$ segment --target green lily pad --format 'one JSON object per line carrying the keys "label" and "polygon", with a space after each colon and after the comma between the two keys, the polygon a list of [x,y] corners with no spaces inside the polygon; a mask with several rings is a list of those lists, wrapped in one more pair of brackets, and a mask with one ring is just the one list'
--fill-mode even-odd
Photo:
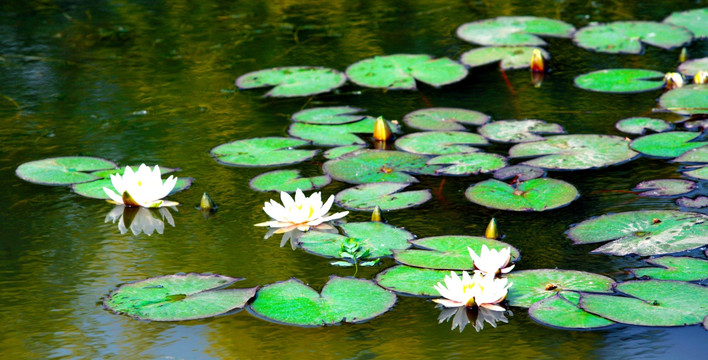
{"label": "green lily pad", "polygon": [[[102,170],[91,172],[91,174],[99,177],[105,179],[110,179],[110,175],[123,175],[125,171],[125,166],[117,168]],[[159,168],[161,175],[168,174],[179,170],[181,169],[176,168],[172,168],[160,166]],[[139,166],[131,165],[130,167],[135,173],[139,168]],[[152,170],[154,167],[154,165],[149,166]]]}
{"label": "green lily pad", "polygon": [[479,128],[478,132],[484,137],[493,141],[508,143],[516,143],[538,141],[545,139],[537,134],[562,134],[566,131],[559,125],[554,123],[547,123],[541,120],[529,119],[524,120],[506,120],[489,123]]}
{"label": "green lily pad", "polygon": [[248,89],[275,86],[263,96],[267,97],[287,97],[308,96],[328,92],[343,85],[346,81],[346,76],[342,73],[336,70],[322,67],[277,67],[279,68],[266,69],[248,73],[237,78],[235,84],[240,89]]}
{"label": "green lily pad", "polygon": [[321,188],[327,185],[331,182],[331,178],[327,175],[317,176],[306,178],[300,177],[300,170],[275,170],[257,176],[251,180],[249,184],[252,189],[259,191],[295,192],[298,188],[303,191],[308,191]]}
{"label": "green lily pad", "polygon": [[248,301],[255,295],[257,288],[216,290],[230,285],[243,279],[216,275],[206,275],[189,273],[156,277],[122,285],[102,300],[105,308],[116,313],[124,314],[140,319],[156,321],[178,321],[204,318],[219,315],[245,306]]}
{"label": "green lily pad", "polygon": [[488,145],[487,139],[478,134],[460,131],[425,131],[427,132],[412,133],[399,138],[394,142],[397,148],[404,151],[416,154],[435,155],[439,155],[459,153],[466,153],[480,151],[477,149],[468,145]]}
{"label": "green lily pad", "polygon": [[416,90],[416,79],[429,85],[437,87],[456,82],[467,76],[467,71],[464,66],[447,58],[435,59],[428,55],[413,55],[400,54],[396,55],[380,56],[362,60],[351,65],[346,69],[346,73],[352,82],[365,87]]}
{"label": "green lily pad", "polygon": [[464,153],[462,154],[451,154],[438,156],[428,161],[429,165],[449,165],[436,171],[437,174],[444,175],[467,175],[483,173],[487,173],[503,167],[507,165],[506,158],[498,154],[480,153]]}
{"label": "green lily pad", "polygon": [[87,172],[106,169],[115,169],[117,165],[110,161],[101,158],[77,156],[71,157],[58,157],[26,162],[17,167],[16,174],[19,178],[29,182],[45,185],[67,185],[98,180],[99,176],[86,173]]}
{"label": "green lily pad", "polygon": [[642,43],[666,49],[679,47],[689,43],[693,37],[691,33],[684,28],[664,23],[645,21],[619,21],[614,23],[591,25],[583,28],[574,33],[573,40],[579,46],[589,50],[608,53],[620,53],[639,54],[643,51]]}
{"label": "green lily pad", "polygon": [[663,22],[686,28],[692,32],[695,38],[704,38],[708,37],[708,22],[705,20],[708,19],[708,8],[702,8],[685,11],[675,12],[673,13],[663,20]]}
{"label": "green lily pad", "polygon": [[643,260],[646,262],[658,266],[656,267],[648,267],[627,269],[638,278],[648,278],[660,280],[693,281],[708,279],[708,261],[690,257],[684,257],[665,256],[661,257]]}
{"label": "green lily pad", "polygon": [[445,276],[450,276],[450,271],[446,270],[437,270],[412,267],[401,265],[395,265],[376,275],[375,281],[378,285],[401,294],[420,296],[440,296],[439,292],[433,288],[439,282],[444,282]]}
{"label": "green lily pad", "polygon": [[677,205],[681,207],[696,208],[701,208],[708,207],[708,197],[704,196],[699,196],[694,199],[689,198],[685,197],[680,198],[676,200]]}
{"label": "green lily pad", "polygon": [[483,237],[456,235],[448,235],[423,238],[409,241],[414,245],[423,249],[416,249],[400,250],[394,251],[394,259],[400,263],[406,265],[416,267],[436,269],[459,270],[474,270],[473,261],[469,254],[468,247],[480,254],[484,244],[490,249],[500,250],[506,248],[511,248],[511,260],[516,261],[520,256],[519,251],[510,244],[496,240]]}
{"label": "green lily pad", "polygon": [[708,163],[708,146],[704,146],[699,148],[693,149],[686,152],[672,161],[673,162],[698,163]]}
{"label": "green lily pad", "polygon": [[533,166],[523,165],[512,165],[514,166],[509,166],[496,170],[493,175],[495,179],[502,180],[509,179],[518,178],[518,181],[525,181],[541,177],[545,175],[545,170]]}
{"label": "green lily pad", "polygon": [[342,146],[330,149],[324,152],[323,156],[327,159],[335,159],[347,154],[363,149],[367,146],[365,145],[348,145],[346,146]]}
{"label": "green lily pad", "polygon": [[477,126],[486,123],[491,118],[487,115],[477,111],[455,108],[445,108],[440,107],[436,108],[427,108],[414,111],[405,115],[403,121],[412,128],[429,131],[463,131],[466,129],[464,125],[473,125]]}
{"label": "green lily pad", "polygon": [[665,121],[666,120],[644,117],[633,117],[620,120],[614,125],[617,129],[623,132],[631,134],[643,135],[648,130],[656,132],[662,132],[673,129],[673,125]]}
{"label": "green lily pad", "polygon": [[629,142],[622,137],[606,135],[560,135],[548,137],[543,141],[517,144],[509,149],[510,157],[529,157],[542,156],[535,159],[525,161],[524,164],[546,169],[565,170],[580,170],[598,168],[627,162],[636,158],[639,154],[629,148]]}
{"label": "green lily pad", "polygon": [[321,256],[338,258],[341,251],[341,243],[349,238],[355,239],[363,251],[367,249],[370,251],[368,258],[376,258],[392,255],[392,249],[407,249],[412,245],[407,241],[414,238],[413,234],[403,229],[387,224],[380,222],[363,222],[361,223],[348,223],[341,225],[341,229],[344,235],[315,231],[311,231],[307,232],[298,238],[301,247],[307,251]]}
{"label": "green lily pad", "polygon": [[634,150],[639,152],[645,155],[664,158],[670,158],[677,157],[692,149],[698,148],[703,146],[708,145],[708,142],[702,141],[692,141],[700,136],[700,133],[690,132],[683,132],[676,131],[672,132],[653,134],[640,137],[632,141],[629,146]]}
{"label": "green lily pad", "polygon": [[576,29],[571,25],[561,21],[552,19],[528,16],[518,16],[514,17],[500,17],[472,22],[461,25],[457,30],[457,36],[466,41],[477,44],[484,45],[513,46],[533,46],[546,45],[546,42],[536,35],[569,38]]}
{"label": "green lily pad", "polygon": [[708,180],[708,166],[704,166],[693,170],[683,172],[683,175],[696,179],[703,180]]}
{"label": "green lily pad", "polygon": [[465,192],[466,197],[471,201],[479,205],[496,209],[516,211],[546,211],[564,206],[575,200],[579,195],[577,189],[572,185],[561,180],[546,178],[538,178],[519,183],[516,187],[497,180],[491,179],[471,185]]}
{"label": "green lily pad", "polygon": [[676,88],[664,93],[659,99],[659,105],[665,109],[678,114],[692,115],[697,114],[708,114],[708,86],[704,85],[687,85],[687,86]]}
{"label": "green lily pad", "polygon": [[266,137],[264,138],[255,138],[235,141],[219,145],[210,150],[210,154],[219,162],[226,165],[239,166],[269,166],[293,164],[307,160],[315,156],[319,150],[295,150],[294,148],[310,144],[310,142],[298,139],[279,137]]}
{"label": "green lily pad", "polygon": [[685,282],[653,280],[645,281],[629,281],[617,284],[614,290],[631,297],[595,294],[583,294],[579,303],[580,307],[587,311],[617,322],[636,325],[649,326],[678,326],[700,324],[708,313],[708,287]]}
{"label": "green lily pad", "polygon": [[635,93],[660,89],[664,87],[664,73],[652,70],[638,69],[605,69],[584,74],[576,77],[574,81],[576,86],[585,90],[614,93]]}
{"label": "green lily pad", "polygon": [[[312,141],[314,145],[327,146],[362,145],[366,144],[365,140],[354,134],[367,134],[368,138],[372,136],[376,119],[368,116],[363,119],[355,122],[336,125],[324,125],[304,123],[294,123],[289,127],[288,132],[291,136]],[[400,126],[392,123],[390,121],[386,121],[393,132],[396,133],[400,132]]]}
{"label": "green lily pad", "polygon": [[355,115],[355,114],[364,110],[364,109],[347,106],[334,106],[332,107],[325,107],[313,108],[299,111],[292,115],[291,120],[295,122],[329,125],[349,123],[361,120],[366,116],[364,115]]}
{"label": "green lily pad", "polygon": [[602,328],[616,324],[615,322],[587,312],[578,307],[580,295],[577,293],[565,291],[536,302],[529,307],[529,314],[532,319],[542,324],[553,327],[572,330],[580,330],[597,329]]}
{"label": "green lily pad", "polygon": [[[117,193],[110,179],[101,179],[95,181],[71,185],[72,191],[79,195],[90,198],[108,200],[110,198],[103,189],[103,186]],[[194,181],[194,178],[188,177],[179,177],[174,187],[169,195],[188,189]]]}
{"label": "green lily pad", "polygon": [[381,315],[392,308],[396,300],[396,295],[378,286],[373,281],[332,276],[322,290],[321,294],[299,281],[294,279],[265,286],[259,290],[255,301],[250,305],[253,312],[260,317],[273,321],[290,325],[309,326],[320,326],[337,324],[342,322],[353,323],[359,323]]}
{"label": "green lily pad", "polygon": [[396,210],[413,207],[420,205],[428,201],[432,196],[429,189],[421,190],[399,192],[404,188],[410,185],[405,183],[383,182],[372,183],[359,185],[352,188],[346,189],[336,194],[335,201],[338,205],[348,210],[363,211],[373,211],[377,205],[382,211]]}
{"label": "green lily pad", "polygon": [[525,46],[502,46],[500,47],[483,47],[470,50],[461,55],[460,62],[470,67],[474,67],[481,66],[493,63],[500,62],[500,68],[503,70],[511,70],[516,69],[529,68],[533,50],[539,50],[545,60],[550,60],[550,54],[542,48]]}
{"label": "green lily pad", "polygon": [[[708,57],[703,57],[705,58],[694,59],[683,62],[678,68],[678,71],[682,74],[686,76],[695,76],[697,72],[702,70],[704,71],[708,71]],[[706,15],[706,19],[708,19],[708,15]]]}
{"label": "green lily pad", "polygon": [[407,173],[430,175],[435,175],[435,171],[441,167],[426,164],[429,158],[425,156],[396,151],[363,150],[344,155],[339,158],[327,161],[323,165],[324,172],[336,180],[353,184],[381,182],[389,182],[408,183],[419,181]]}
{"label": "green lily pad", "polygon": [[688,193],[696,189],[697,185],[695,182],[681,179],[659,179],[657,180],[650,180],[641,182],[635,186],[634,190],[649,190],[640,193],[639,196],[648,196],[652,197],[669,196],[675,196]]}
{"label": "green lily pad", "polygon": [[567,234],[570,239],[576,244],[583,244],[612,241],[592,251],[621,256],[634,253],[640,256],[648,256],[674,253],[694,249],[708,244],[708,216],[698,213],[667,210],[648,210],[646,211],[634,211],[605,215],[584,221],[571,227]]}
{"label": "green lily pad", "polygon": [[506,275],[512,285],[509,289],[507,299],[509,306],[529,307],[536,302],[552,296],[558,293],[564,294],[568,291],[596,292],[601,293],[611,293],[614,280],[608,277],[597,274],[572,270],[548,269],[536,269],[532,270],[524,270],[512,272]]}

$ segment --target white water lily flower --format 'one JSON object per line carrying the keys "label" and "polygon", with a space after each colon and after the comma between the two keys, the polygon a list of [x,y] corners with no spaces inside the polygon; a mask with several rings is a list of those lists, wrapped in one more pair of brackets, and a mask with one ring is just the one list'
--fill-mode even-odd
{"label": "white water lily flower", "polygon": [[481,308],[497,311],[505,311],[506,309],[498,305],[501,302],[506,298],[510,285],[507,278],[496,278],[495,273],[489,273],[476,280],[473,289],[476,304]]}
{"label": "white water lily flower", "polygon": [[497,304],[503,301],[511,284],[508,284],[508,279],[497,279],[494,274],[488,274],[484,276],[479,272],[475,272],[472,277],[465,271],[462,272],[462,280],[455,272],[451,272],[451,275],[445,277],[445,287],[439,282],[434,288],[445,298],[441,299],[434,299],[433,301],[446,307],[471,307],[475,305],[492,310],[499,311],[504,311],[505,309]]}
{"label": "white water lily flower", "polygon": [[139,206],[152,208],[166,206],[174,206],[179,204],[175,202],[161,199],[165,197],[170,193],[176,184],[178,178],[171,176],[163,182],[161,178],[161,172],[157,164],[152,171],[146,164],[141,164],[137,172],[134,172],[131,167],[127,166],[122,176],[117,174],[111,174],[111,182],[117,193],[107,187],[103,187],[104,192],[110,197],[113,203],[129,206]]}
{"label": "white water lily flower", "polygon": [[469,253],[474,263],[475,268],[485,274],[493,273],[491,274],[509,273],[514,267],[514,265],[507,267],[511,259],[511,251],[510,247],[505,248],[498,251],[495,249],[490,250],[486,245],[482,245],[481,253],[479,257],[472,249],[468,247]]}
{"label": "white water lily flower", "polygon": [[333,194],[328,198],[327,202],[323,204],[321,200],[321,194],[318,192],[313,193],[310,197],[306,197],[300,189],[297,189],[294,200],[287,192],[281,192],[281,197],[282,205],[274,200],[265,203],[263,209],[273,220],[263,223],[255,224],[255,226],[268,226],[272,228],[279,228],[273,233],[285,233],[291,230],[296,229],[303,231],[307,231],[312,227],[332,228],[324,222],[339,219],[347,215],[348,211],[336,213],[332,215],[327,215],[330,209],[334,200]]}

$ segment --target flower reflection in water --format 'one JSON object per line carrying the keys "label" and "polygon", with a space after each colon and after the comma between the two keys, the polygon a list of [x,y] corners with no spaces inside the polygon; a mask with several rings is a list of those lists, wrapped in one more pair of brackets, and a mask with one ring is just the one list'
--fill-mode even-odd
{"label": "flower reflection in water", "polygon": [[498,311],[492,310],[482,307],[456,307],[450,308],[439,305],[437,306],[443,309],[438,317],[439,323],[450,320],[452,317],[452,324],[451,331],[458,327],[460,332],[462,332],[468,323],[472,322],[475,329],[478,332],[482,330],[485,322],[496,328],[498,322],[509,323],[506,316],[507,312],[511,316],[513,315],[510,310],[504,311]]}
{"label": "flower reflection in water", "polygon": [[143,232],[149,236],[156,231],[160,234],[164,233],[165,221],[174,228],[175,224],[169,209],[178,211],[175,206],[163,207],[156,209],[151,209],[143,207],[129,207],[122,205],[117,205],[106,215],[104,223],[110,221],[115,224],[118,220],[118,228],[122,234],[127,233],[129,229],[136,236]]}

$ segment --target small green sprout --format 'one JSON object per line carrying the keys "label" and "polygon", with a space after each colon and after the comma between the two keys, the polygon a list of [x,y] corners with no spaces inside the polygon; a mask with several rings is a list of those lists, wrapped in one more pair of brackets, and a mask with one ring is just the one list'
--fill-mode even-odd
{"label": "small green sprout", "polygon": [[[339,256],[343,261],[337,261],[331,262],[331,265],[341,266],[345,267],[354,266],[355,270],[354,277],[357,274],[359,265],[364,266],[373,266],[377,264],[380,259],[367,260],[370,254],[370,249],[363,249],[357,240],[353,238],[348,238],[342,241]],[[367,261],[360,262],[365,259]]]}

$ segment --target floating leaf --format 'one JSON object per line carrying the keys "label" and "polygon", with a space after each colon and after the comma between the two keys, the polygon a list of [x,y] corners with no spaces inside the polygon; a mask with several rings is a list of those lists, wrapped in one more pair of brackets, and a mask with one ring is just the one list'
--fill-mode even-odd
{"label": "floating leaf", "polygon": [[664,158],[668,158],[677,157],[690,150],[708,145],[708,142],[702,141],[692,141],[700,136],[700,133],[690,132],[683,132],[676,131],[672,132],[653,134],[640,137],[632,141],[629,146],[634,150],[640,152],[645,155]]}
{"label": "floating leaf", "polygon": [[506,275],[512,285],[509,290],[507,300],[510,306],[529,307],[536,302],[554,295],[560,293],[564,294],[568,291],[575,291],[608,293],[612,292],[612,286],[615,282],[610,278],[597,274],[579,271],[570,270],[548,269],[536,269],[532,270],[515,271]]}
{"label": "floating leaf", "polygon": [[633,253],[642,256],[668,254],[697,248],[708,244],[708,216],[698,213],[667,210],[649,210],[645,211],[634,211],[605,215],[584,221],[570,228],[567,235],[576,244],[585,244],[615,240],[592,251],[621,256]]}
{"label": "floating leaf", "polygon": [[255,314],[268,320],[290,325],[309,326],[319,326],[337,324],[342,322],[353,323],[359,323],[381,315],[392,308],[396,300],[396,296],[392,293],[381,288],[371,281],[359,279],[332,276],[322,290],[321,294],[299,281],[294,279],[265,286],[259,290],[255,301],[251,304],[251,308]]}
{"label": "floating leaf", "polygon": [[396,210],[417,206],[427,201],[432,197],[429,190],[422,190],[399,192],[410,184],[403,183],[381,182],[364,184],[340,191],[335,197],[335,202],[342,207],[349,210],[362,211],[373,211],[377,205],[382,211]]}
{"label": "floating leaf", "polygon": [[638,69],[606,69],[592,72],[581,75],[575,78],[574,82],[577,87],[587,90],[600,92],[619,93],[635,93],[660,89],[664,87],[664,73],[652,70]]}
{"label": "floating leaf", "polygon": [[398,251],[394,251],[394,259],[400,263],[410,266],[437,269],[460,270],[474,270],[473,261],[469,254],[468,247],[480,255],[483,245],[486,245],[489,249],[500,250],[506,248],[510,248],[512,261],[516,261],[520,256],[519,251],[509,244],[496,240],[483,237],[455,235],[449,235],[445,236],[437,236],[411,240],[412,244],[423,249],[411,249]]}
{"label": "floating leaf", "polygon": [[342,242],[352,237],[361,247],[362,251],[367,250],[370,252],[368,258],[376,258],[393,255],[391,249],[406,249],[411,246],[408,240],[414,239],[414,235],[407,231],[385,223],[379,222],[365,222],[361,223],[348,223],[341,225],[341,229],[344,235],[315,231],[310,231],[301,236],[298,240],[302,248],[309,252],[326,257],[333,257],[338,258],[341,251]]}
{"label": "floating leaf", "polygon": [[[362,145],[366,144],[365,140],[354,134],[366,134],[369,138],[373,131],[376,119],[372,117],[366,117],[362,120],[338,125],[323,125],[304,123],[294,123],[289,127],[288,132],[291,136],[312,141],[314,145],[327,146]],[[387,121],[389,126],[393,132],[400,132],[400,126]]]}
{"label": "floating leaf", "polygon": [[437,174],[446,175],[467,175],[483,173],[487,173],[503,167],[507,165],[505,157],[497,154],[481,153],[466,153],[462,154],[451,154],[438,156],[428,161],[429,165],[439,165],[452,164],[436,171]]}
{"label": "floating leaf", "polygon": [[92,157],[74,156],[72,157],[57,157],[23,163],[16,170],[16,175],[26,181],[38,184],[47,185],[69,185],[75,183],[79,183],[93,181],[101,178],[85,172],[107,169],[112,169],[116,168],[116,164],[108,160]]}
{"label": "floating leaf", "polygon": [[[110,175],[123,175],[125,171],[126,166],[111,169],[101,170],[91,172],[91,174],[105,179],[110,179]],[[181,169],[176,168],[172,168],[161,166],[159,167],[161,175],[168,174],[179,170]],[[133,165],[130,167],[135,173],[139,168],[139,166]],[[154,166],[148,166],[153,170]]]}
{"label": "floating leaf", "polygon": [[323,156],[327,159],[335,159],[347,154],[363,149],[367,146],[365,145],[348,145],[346,146],[342,146],[330,149],[324,152]]}
{"label": "floating leaf", "polygon": [[696,281],[708,279],[708,261],[690,257],[682,257],[665,256],[661,257],[643,260],[646,262],[658,266],[656,267],[650,267],[627,269],[638,278],[648,278],[660,280]]}
{"label": "floating leaf", "polygon": [[493,175],[495,179],[501,180],[510,179],[518,177],[518,181],[525,181],[541,177],[545,175],[545,170],[533,166],[523,165],[512,165],[514,166],[509,166],[496,170]]}
{"label": "floating leaf", "polygon": [[466,52],[461,55],[460,62],[468,66],[473,67],[485,65],[492,63],[500,62],[500,68],[503,70],[510,70],[530,67],[530,60],[534,50],[538,50],[542,55],[545,60],[550,59],[550,54],[545,50],[537,47],[519,46],[503,46],[501,47],[483,47],[474,49]]}
{"label": "floating leaf", "polygon": [[524,164],[546,169],[567,170],[579,170],[603,167],[623,163],[635,158],[639,155],[628,147],[629,143],[622,137],[606,135],[561,135],[548,137],[545,141],[516,144],[509,151],[510,157],[525,157],[542,156],[536,159],[524,161]]}
{"label": "floating leaf", "polygon": [[653,280],[645,281],[629,281],[617,284],[615,290],[631,297],[595,294],[583,294],[580,300],[580,307],[587,311],[617,322],[636,325],[649,326],[676,326],[700,324],[708,312],[708,287],[685,282]]}
{"label": "floating leaf", "polygon": [[477,44],[484,45],[515,46],[531,46],[546,45],[546,42],[536,35],[558,37],[570,37],[575,30],[573,26],[562,21],[545,18],[526,16],[517,16],[515,17],[500,17],[472,22],[461,25],[457,30],[457,36],[466,41]]}
{"label": "floating leaf", "polygon": [[328,125],[349,123],[361,120],[366,116],[364,115],[353,115],[355,114],[364,110],[364,109],[347,106],[335,106],[331,107],[325,107],[313,108],[299,111],[292,115],[291,121],[314,124],[321,124]]}
{"label": "floating leaf", "polygon": [[460,131],[428,131],[426,132],[412,133],[404,136],[396,140],[395,144],[398,149],[408,152],[417,154],[436,155],[440,155],[458,153],[466,153],[480,151],[477,149],[468,145],[488,145],[487,139],[478,134]]}
{"label": "floating leaf", "polygon": [[270,166],[292,164],[301,162],[309,159],[315,156],[319,150],[296,150],[292,148],[308,145],[310,142],[298,139],[279,137],[265,137],[233,141],[214,147],[210,152],[213,157],[219,162],[227,165],[238,166]]}
{"label": "floating leaf", "polygon": [[435,175],[435,171],[441,167],[425,164],[430,159],[425,156],[396,151],[363,150],[348,154],[336,159],[327,161],[323,165],[323,171],[336,180],[354,184],[381,182],[392,182],[407,183],[418,182],[415,178],[406,173],[430,175]]}
{"label": "floating leaf", "polygon": [[[85,183],[73,184],[71,185],[72,191],[79,195],[91,198],[108,200],[110,198],[103,189],[105,187],[117,193],[117,191],[114,187],[110,179],[103,179]],[[194,181],[194,178],[186,177],[179,177],[174,187],[169,195],[188,189]]]}
{"label": "floating leaf", "polygon": [[427,108],[414,111],[405,115],[403,121],[409,126],[413,128],[422,130],[455,131],[463,131],[466,129],[464,125],[481,125],[489,121],[490,117],[487,115],[477,111],[455,108],[441,108]]}
{"label": "floating leaf", "polygon": [[[688,60],[679,65],[678,70],[680,73],[686,76],[695,76],[697,72],[702,70],[704,71],[708,70],[708,57],[704,57],[704,58]],[[708,19],[708,14],[705,18]]]}
{"label": "floating leaf", "polygon": [[398,265],[389,268],[382,272],[376,275],[375,281],[381,286],[385,288],[401,294],[423,296],[440,296],[439,292],[433,288],[439,282],[444,282],[445,276],[450,276],[450,271],[446,270],[437,270],[411,267],[402,265]]}
{"label": "floating leaf", "polygon": [[434,59],[428,55],[415,55],[397,54],[399,55],[378,56],[360,61],[349,66],[345,72],[351,81],[361,86],[379,88],[416,90],[415,79],[436,87],[459,81],[468,75],[465,66],[446,58]]}
{"label": "floating leaf", "polygon": [[552,296],[536,302],[529,307],[529,314],[532,319],[542,324],[558,328],[574,330],[583,330],[603,328],[615,324],[615,322],[587,312],[579,308],[578,305],[580,294],[566,291]]}
{"label": "floating leaf", "polygon": [[676,201],[677,205],[681,207],[696,208],[701,208],[708,207],[708,197],[704,196],[699,196],[694,199],[687,198],[685,197],[681,198]]}
{"label": "floating leaf", "polygon": [[259,191],[275,191],[294,192],[298,189],[304,191],[308,191],[321,188],[327,185],[331,182],[331,178],[327,175],[318,176],[306,178],[300,177],[300,170],[276,170],[259,175],[251,180],[249,184],[252,189]]}
{"label": "floating leaf", "polygon": [[705,167],[696,168],[698,169],[683,172],[683,175],[688,176],[692,178],[703,180],[708,180],[708,166],[703,166]]}
{"label": "floating leaf", "polygon": [[649,190],[640,193],[639,196],[649,196],[653,197],[666,196],[674,196],[684,194],[692,191],[696,188],[697,184],[693,181],[678,179],[661,179],[657,180],[650,180],[641,182],[635,186],[634,190]]}
{"label": "floating leaf", "polygon": [[336,70],[322,67],[277,67],[279,68],[266,69],[248,73],[237,78],[235,84],[240,89],[250,89],[271,86],[276,86],[264,95],[266,97],[287,97],[308,96],[328,92],[343,85],[346,81],[346,76],[342,73]]}
{"label": "floating leaf", "polygon": [[699,148],[693,149],[686,152],[672,161],[673,162],[677,162],[700,163],[708,163],[708,146],[704,146]]}
{"label": "floating leaf", "polygon": [[689,115],[698,114],[708,114],[708,86],[704,85],[688,85],[683,87],[673,89],[663,94],[659,99],[659,105],[663,108],[678,114],[685,114]]}
{"label": "floating leaf", "polygon": [[683,28],[669,24],[646,21],[620,21],[612,23],[592,25],[583,28],[574,33],[574,41],[578,46],[595,51],[609,53],[619,53],[640,54],[642,50],[642,43],[666,49],[682,46],[690,42],[693,36],[690,32]]}
{"label": "floating leaf", "polygon": [[620,131],[631,134],[643,135],[647,130],[651,130],[655,132],[661,132],[669,130],[673,128],[673,125],[665,121],[666,120],[644,117],[634,117],[623,119],[617,122],[615,126]]}
{"label": "floating leaf", "polygon": [[189,273],[156,277],[122,285],[108,295],[103,301],[103,305],[109,310],[141,319],[156,321],[176,321],[197,319],[219,315],[245,306],[246,302],[255,295],[257,288],[215,290],[232,284],[243,279],[216,275],[205,275]]}
{"label": "floating leaf", "polygon": [[708,37],[708,22],[705,20],[708,19],[708,8],[702,8],[685,11],[675,12],[673,13],[663,20],[663,22],[686,28],[692,32],[695,38],[704,38]]}
{"label": "floating leaf", "polygon": [[547,123],[541,120],[529,119],[524,120],[506,120],[489,123],[481,127],[478,132],[488,139],[495,141],[507,143],[518,143],[544,140],[545,139],[537,134],[561,134],[565,132],[560,125],[553,123]]}
{"label": "floating leaf", "polygon": [[465,192],[466,197],[471,201],[479,205],[496,209],[516,211],[542,211],[549,210],[564,206],[575,200],[579,195],[577,189],[572,185],[561,180],[546,178],[539,178],[521,182],[515,187],[506,183],[493,179],[488,180],[471,185]]}

